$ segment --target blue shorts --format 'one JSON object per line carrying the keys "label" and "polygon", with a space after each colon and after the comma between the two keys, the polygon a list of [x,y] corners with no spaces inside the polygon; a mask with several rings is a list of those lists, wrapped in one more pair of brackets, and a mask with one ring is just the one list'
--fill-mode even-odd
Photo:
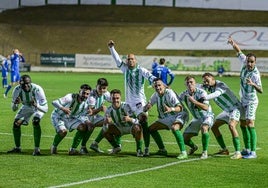
{"label": "blue shorts", "polygon": [[2,68],[2,77],[7,77],[8,73],[8,71]]}
{"label": "blue shorts", "polygon": [[11,72],[11,83],[18,82],[20,81],[20,73],[18,72]]}

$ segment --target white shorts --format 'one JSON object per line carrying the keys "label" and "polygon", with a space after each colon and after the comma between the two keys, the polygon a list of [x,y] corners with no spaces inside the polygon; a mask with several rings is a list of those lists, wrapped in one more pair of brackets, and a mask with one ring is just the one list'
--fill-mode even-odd
{"label": "white shorts", "polygon": [[170,130],[175,122],[179,122],[183,127],[189,120],[189,114],[187,112],[183,111],[179,113],[174,115],[171,115],[161,119],[158,119],[157,122],[161,122],[159,123],[166,125]]}
{"label": "white shorts", "polygon": [[[145,106],[145,102],[141,102],[137,103],[127,103],[130,105],[131,109],[135,114],[137,116],[142,113],[144,113],[145,113],[145,112],[143,112],[143,107]],[[146,114],[148,114],[148,113],[147,111]]]}
{"label": "white shorts", "polygon": [[71,132],[76,129],[77,129],[78,126],[82,124],[87,120],[88,120],[86,116],[85,116],[78,118],[72,117],[74,118],[68,118],[59,116],[57,113],[52,113],[51,116],[51,121],[57,133],[58,132],[61,130],[69,130]]}
{"label": "white shorts", "polygon": [[104,121],[104,117],[102,115],[98,114],[97,114],[93,116],[89,116],[89,118],[90,122],[94,124],[95,125],[99,123],[100,122]]}
{"label": "white shorts", "polygon": [[256,116],[256,112],[258,105],[258,103],[250,103],[246,105],[243,104],[243,109],[241,115],[241,119],[244,120],[255,120]]}
{"label": "white shorts", "polygon": [[238,122],[239,122],[240,118],[240,114],[241,114],[239,109],[237,108],[233,110],[234,111],[228,112],[224,111],[217,115],[215,119],[218,120],[220,120],[226,122],[227,124],[231,121],[229,120],[234,120]]}
{"label": "white shorts", "polygon": [[210,126],[208,127],[212,127],[212,126],[214,122],[214,116],[212,115],[208,115],[210,116],[207,116],[201,119],[202,118],[198,119],[192,119],[190,123],[186,129],[185,129],[184,133],[192,134],[197,135],[198,135],[198,134],[200,130],[201,126],[206,125]]}
{"label": "white shorts", "polygon": [[116,124],[114,124],[119,131],[120,131],[121,135],[132,134],[133,125],[131,126],[119,126]]}
{"label": "white shorts", "polygon": [[44,113],[40,111],[38,111],[34,108],[31,106],[23,105],[19,110],[16,115],[15,118],[16,119],[23,119],[23,123],[21,124],[26,125],[30,124],[29,123],[29,119],[30,121],[31,116],[40,118],[41,119],[44,115]]}

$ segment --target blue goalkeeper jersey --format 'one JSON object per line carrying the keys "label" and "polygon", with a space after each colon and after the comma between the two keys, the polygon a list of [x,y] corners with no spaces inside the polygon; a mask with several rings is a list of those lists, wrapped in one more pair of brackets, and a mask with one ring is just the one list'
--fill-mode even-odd
{"label": "blue goalkeeper jersey", "polygon": [[[169,68],[163,65],[158,65],[154,70],[153,68],[152,74],[156,77],[161,79],[164,83],[164,84],[168,86],[172,84],[173,81],[175,76],[174,75]],[[168,76],[170,76],[170,80],[168,82]]]}

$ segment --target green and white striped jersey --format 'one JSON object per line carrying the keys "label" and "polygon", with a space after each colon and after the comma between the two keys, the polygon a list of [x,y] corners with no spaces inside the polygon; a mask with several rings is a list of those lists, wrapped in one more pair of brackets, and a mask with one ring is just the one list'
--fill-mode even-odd
{"label": "green and white striped jersey", "polygon": [[101,106],[106,102],[104,101],[111,102],[110,92],[108,91],[106,91],[103,95],[99,96],[96,89],[93,89],[90,94],[87,100],[89,104],[89,106],[95,108],[93,109],[97,109],[101,107]]}
{"label": "green and white striped jersey", "polygon": [[[119,108],[114,108],[112,105],[108,107],[105,113],[105,117],[111,117],[114,124],[118,125],[116,126],[126,127],[130,127],[134,124],[138,124],[139,122],[137,118],[136,118],[134,113],[131,109],[129,105],[125,102],[121,102],[121,104]],[[123,119],[124,116],[129,116],[133,118],[133,121],[131,122],[124,122]]]}
{"label": "green and white striped jersey", "polygon": [[206,96],[207,101],[213,99],[218,106],[223,110],[227,112],[231,112],[233,109],[237,108],[240,103],[239,99],[236,96],[231,90],[225,83],[218,80],[216,80],[216,85],[214,86],[212,86],[207,89],[207,90],[211,93]]}
{"label": "green and white striped jersey", "polygon": [[38,84],[31,83],[31,90],[28,92],[23,91],[23,90],[20,85],[17,85],[14,89],[12,93],[12,108],[14,111],[17,110],[17,106],[18,105],[14,104],[16,100],[19,97],[21,100],[22,105],[31,106],[34,100],[37,105],[37,109],[45,113],[48,111],[48,106],[46,97],[44,91],[41,86],[37,85]]}
{"label": "green and white striped jersey", "polygon": [[[55,108],[53,112],[51,113],[56,113],[60,116],[66,118],[78,118],[84,116],[86,116],[88,111],[89,106],[87,101],[78,102],[78,95],[80,94],[73,94],[71,93],[66,95],[65,96],[53,101],[52,104]],[[64,107],[72,109],[70,115],[67,115],[59,108]]]}
{"label": "green and white striped jersey", "polygon": [[179,112],[175,112],[165,113],[165,105],[169,107],[174,107],[179,105],[182,106],[176,94],[173,90],[169,89],[165,89],[164,95],[162,96],[158,96],[160,95],[156,92],[152,95],[149,101],[151,104],[152,105],[156,104],[157,105],[158,117],[162,119],[170,115],[173,115]]}
{"label": "green and white striped jersey", "polygon": [[253,70],[251,71],[248,70],[246,64],[247,59],[246,55],[241,52],[241,53],[238,54],[238,57],[243,66],[242,67],[240,73],[240,92],[239,92],[241,99],[241,101],[243,104],[251,102],[255,102],[258,103],[258,98],[256,89],[252,86],[247,84],[247,83],[246,79],[249,78],[258,86],[262,88],[261,78],[260,77],[260,73],[256,66],[255,66]]}
{"label": "green and white striped jersey", "polygon": [[130,104],[136,104],[141,102],[146,103],[146,98],[144,90],[144,87],[145,79],[148,79],[151,84],[156,77],[154,76],[146,69],[137,64],[137,66],[133,69],[129,69],[127,65],[121,59],[116,51],[114,47],[111,48],[109,48],[112,55],[116,63],[118,68],[124,73],[125,89],[125,102],[129,103]]}
{"label": "green and white striped jersey", "polygon": [[194,94],[193,95],[194,99],[205,104],[209,107],[207,111],[205,110],[203,110],[198,107],[189,100],[188,97],[191,94],[187,91],[189,90],[186,90],[178,95],[179,99],[184,102],[187,107],[194,118],[197,119],[203,118],[209,115],[213,115],[211,105],[210,107],[209,101],[205,99],[207,92],[204,90],[200,88],[196,87],[196,90]]}

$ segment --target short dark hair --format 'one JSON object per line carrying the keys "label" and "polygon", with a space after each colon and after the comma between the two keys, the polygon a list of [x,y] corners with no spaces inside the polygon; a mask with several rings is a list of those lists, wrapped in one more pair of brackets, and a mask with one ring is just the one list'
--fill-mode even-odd
{"label": "short dark hair", "polygon": [[206,72],[208,73],[204,73],[202,76],[202,78],[206,77],[206,76],[210,77],[214,77],[213,74]]}
{"label": "short dark hair", "polygon": [[26,75],[22,75],[20,79],[20,84],[24,84],[26,83],[24,82],[31,83],[31,77],[30,76],[25,74]]}
{"label": "short dark hair", "polygon": [[163,81],[159,78],[155,78],[153,81],[154,84],[155,82],[161,80],[159,81]]}
{"label": "short dark hair", "polygon": [[108,86],[108,82],[106,78],[99,78],[97,81],[97,85],[104,86]]}
{"label": "short dark hair", "polygon": [[164,58],[160,58],[159,64],[161,64],[161,65],[165,63],[165,59]]}
{"label": "short dark hair", "polygon": [[112,94],[110,95],[116,94],[120,94],[121,96],[121,91],[118,89],[113,89],[110,93]]}
{"label": "short dark hair", "polygon": [[82,84],[80,87],[80,89],[87,90],[92,90],[91,86],[90,86],[87,84]]}
{"label": "short dark hair", "polygon": [[187,78],[184,79],[184,81],[188,81],[188,80],[193,78],[195,81],[195,77],[193,75],[189,75],[185,77]]}
{"label": "short dark hair", "polygon": [[254,57],[256,62],[256,55],[252,53],[248,53],[246,56],[248,58],[250,57]]}

